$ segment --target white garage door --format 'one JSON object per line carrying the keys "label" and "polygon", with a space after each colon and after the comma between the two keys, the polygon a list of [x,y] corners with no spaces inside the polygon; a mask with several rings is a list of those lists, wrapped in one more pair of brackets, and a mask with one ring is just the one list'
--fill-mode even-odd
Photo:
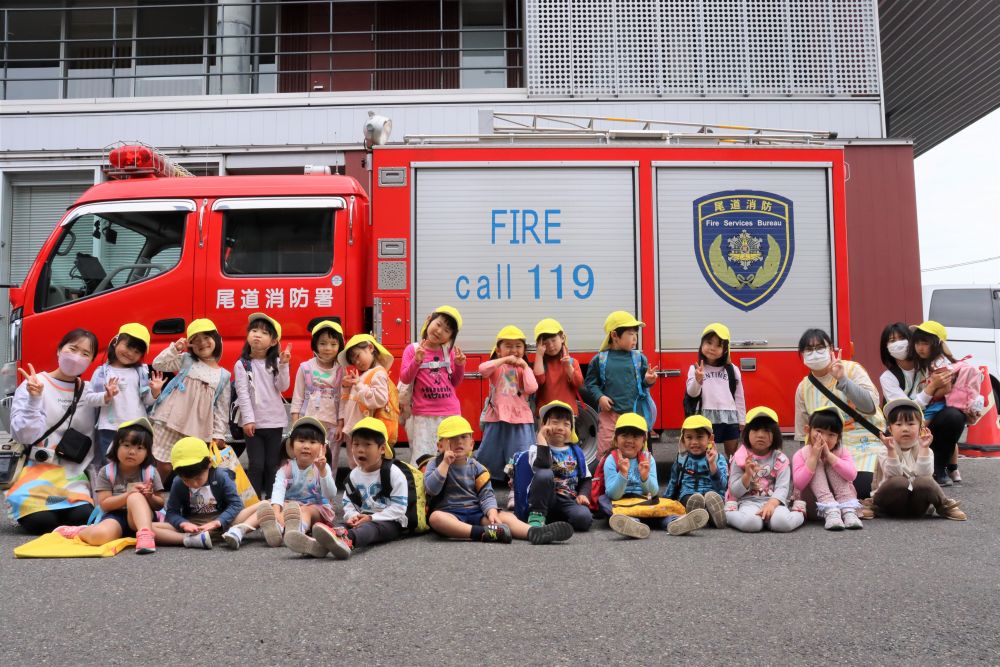
{"label": "white garage door", "polygon": [[823,328],[833,335],[833,277],[831,263],[831,218],[828,202],[828,171],[823,168],[721,168],[661,167],[656,170],[660,350],[694,350],[704,325],[719,320],[731,329],[734,347],[753,345],[761,349],[795,348],[802,332],[809,327]]}
{"label": "white garage door", "polygon": [[603,322],[609,312],[620,309],[634,311],[637,305],[635,183],[633,166],[552,167],[414,168],[415,207],[414,236],[415,241],[413,322],[416,335],[426,315],[442,303],[459,307],[465,322],[458,343],[469,351],[489,351],[501,326],[511,323],[523,329],[530,340],[536,321],[550,316],[559,320],[568,334],[570,350],[596,350],[603,337]]}

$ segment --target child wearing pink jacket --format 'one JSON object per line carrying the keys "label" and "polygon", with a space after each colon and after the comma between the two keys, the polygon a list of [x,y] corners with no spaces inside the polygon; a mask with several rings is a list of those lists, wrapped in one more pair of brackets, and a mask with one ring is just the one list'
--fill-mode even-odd
{"label": "child wearing pink jacket", "polygon": [[860,505],[853,482],[858,473],[850,451],[842,445],[843,420],[838,410],[832,407],[824,407],[813,412],[810,416],[806,430],[806,443],[793,457],[793,483],[797,492],[801,493],[808,491],[815,503],[817,514],[825,518],[825,529],[837,531],[845,529],[862,529],[863,525],[857,514]]}

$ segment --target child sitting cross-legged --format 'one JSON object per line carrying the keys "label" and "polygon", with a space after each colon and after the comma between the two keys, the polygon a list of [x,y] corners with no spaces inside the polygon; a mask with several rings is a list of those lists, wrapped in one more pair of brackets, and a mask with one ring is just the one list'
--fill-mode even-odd
{"label": "child sitting cross-legged", "polygon": [[442,421],[438,428],[438,455],[430,461],[424,478],[425,490],[432,509],[429,519],[430,528],[444,537],[487,542],[510,543],[512,538],[526,539],[535,544],[544,544],[567,539],[573,535],[572,526],[564,522],[557,522],[538,527],[531,526],[519,520],[513,513],[499,511],[490,481],[489,471],[477,460],[470,458],[474,443],[473,430],[468,421],[460,416],[451,416]]}
{"label": "child sitting cross-legged", "polygon": [[[727,527],[723,495],[728,487],[728,466],[725,456],[720,456],[715,446],[712,422],[702,415],[693,415],[686,418],[681,426],[680,451],[673,465],[665,497],[679,499],[695,523],[701,523],[701,519],[708,519],[717,528]],[[700,509],[706,511],[707,517],[696,511]]]}

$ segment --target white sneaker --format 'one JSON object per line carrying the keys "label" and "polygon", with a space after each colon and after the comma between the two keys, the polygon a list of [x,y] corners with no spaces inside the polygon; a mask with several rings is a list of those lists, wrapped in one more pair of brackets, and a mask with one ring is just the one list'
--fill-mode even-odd
{"label": "white sneaker", "polygon": [[240,548],[243,537],[243,532],[240,528],[233,526],[222,535],[224,541],[227,547],[233,550],[237,550]]}
{"label": "white sneaker", "polygon": [[648,538],[650,531],[649,526],[634,518],[619,514],[613,514],[609,520],[609,526],[615,532],[624,536],[636,539],[643,539]]}
{"label": "white sneaker", "polygon": [[842,514],[842,518],[844,526],[847,529],[854,530],[863,529],[864,527],[862,522],[854,510],[845,510]]}
{"label": "white sneaker", "polygon": [[826,513],[824,526],[825,530],[838,531],[844,530],[845,524],[841,516],[841,512],[838,510],[831,510]]}

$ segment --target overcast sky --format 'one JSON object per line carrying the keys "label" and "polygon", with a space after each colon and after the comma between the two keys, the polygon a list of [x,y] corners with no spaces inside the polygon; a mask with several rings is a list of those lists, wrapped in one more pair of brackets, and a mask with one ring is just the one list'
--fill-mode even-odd
{"label": "overcast sky", "polygon": [[936,271],[926,269],[1000,256],[1000,109],[945,141],[915,160],[915,170],[921,262],[923,284],[1000,283],[1000,260],[996,260]]}

